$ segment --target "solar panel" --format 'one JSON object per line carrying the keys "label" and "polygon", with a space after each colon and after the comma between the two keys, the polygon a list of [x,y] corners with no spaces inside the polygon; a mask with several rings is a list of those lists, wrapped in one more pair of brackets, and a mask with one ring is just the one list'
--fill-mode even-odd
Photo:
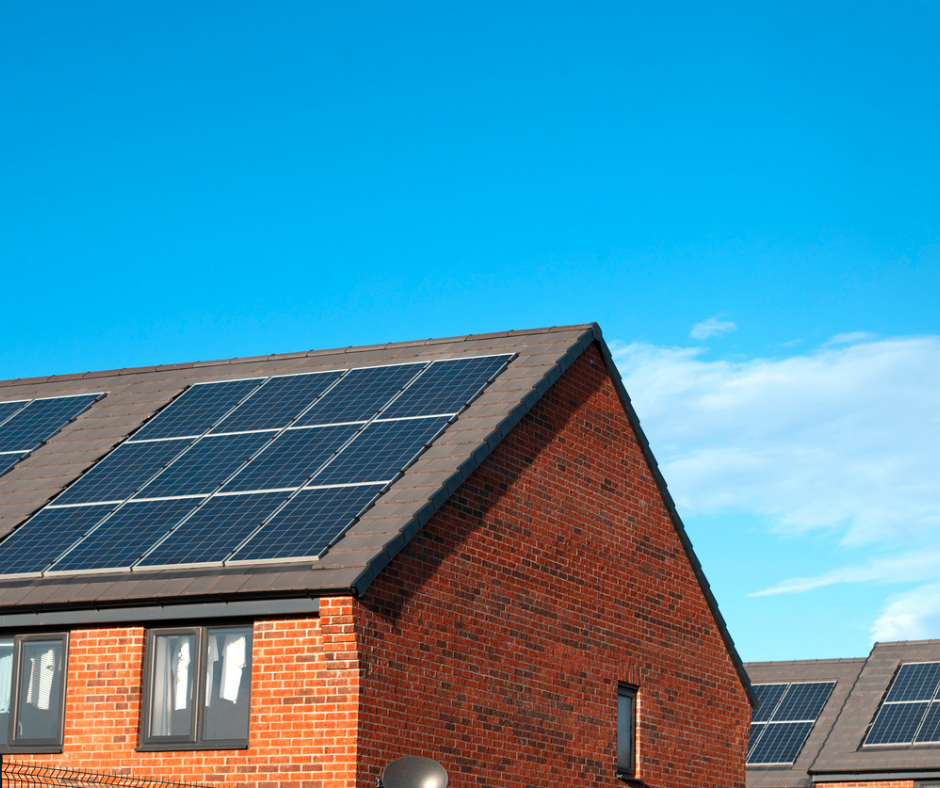
{"label": "solar panel", "polygon": [[936,743],[940,742],[940,702],[934,701],[929,704],[929,708],[917,733],[915,739],[916,743]]}
{"label": "solar panel", "polygon": [[318,397],[328,386],[339,378],[342,373],[338,371],[324,373],[315,373],[271,378],[250,398],[214,428],[213,433],[271,429],[279,429],[285,427]]}
{"label": "solar panel", "polygon": [[356,432],[358,427],[351,425],[289,430],[282,434],[236,476],[223,487],[226,492],[253,491],[299,487]]}
{"label": "solar panel", "polygon": [[128,442],[120,445],[59,496],[55,501],[55,505],[112,501],[123,501],[135,492],[171,460],[192,443],[187,438],[167,441],[136,443]]}
{"label": "solar panel", "polygon": [[794,682],[789,684],[780,683],[776,684],[752,685],[758,705],[752,713],[752,723],[747,764],[777,764],[793,762],[835,686],[835,682]]}
{"label": "solar panel", "polygon": [[751,764],[790,764],[795,760],[804,742],[812,727],[813,722],[773,722],[766,724],[764,732],[757,741],[748,757],[747,762]]}
{"label": "solar panel", "polygon": [[888,744],[911,743],[923,717],[928,709],[929,703],[925,701],[900,703],[884,704],[878,714],[875,721],[866,738],[866,744]]}
{"label": "solar panel", "polygon": [[365,421],[371,418],[426,365],[422,364],[401,365],[358,369],[353,370],[297,421],[298,426],[307,425]]}
{"label": "solar panel", "polygon": [[46,568],[51,561],[114,509],[113,505],[90,506],[43,509],[15,531],[0,544],[0,574],[36,573]]}
{"label": "solar panel", "polygon": [[909,663],[901,665],[885,699],[885,703],[921,700],[930,700],[935,694],[940,677],[940,662],[930,663]]}
{"label": "solar panel", "polygon": [[317,558],[329,544],[349,526],[353,520],[381,491],[382,485],[359,486],[303,490],[280,511],[232,557],[232,561],[253,561],[296,558]]}
{"label": "solar panel", "polygon": [[447,417],[386,422],[376,421],[364,429],[313,481],[316,486],[367,482],[390,481],[413,459],[420,450],[433,439],[447,423]]}
{"label": "solar panel", "polygon": [[813,683],[793,683],[773,715],[773,721],[796,721],[815,720],[821,711],[834,685],[833,683],[817,682]]}
{"label": "solar panel", "polygon": [[[213,491],[271,438],[273,433],[262,432],[217,436],[208,436],[197,443],[151,482],[138,497],[150,498],[202,494],[207,494]],[[160,444],[145,443],[132,445],[152,446]]]}
{"label": "solar panel", "polygon": [[905,744],[920,743],[932,742],[937,735],[934,706],[930,700],[936,696],[940,682],[940,663],[908,663],[900,666],[889,690],[865,740],[865,745]]}
{"label": "solar panel", "polygon": [[28,404],[29,400],[21,400],[23,401],[4,402],[0,402],[0,425]]}
{"label": "solar panel", "polygon": [[0,426],[0,452],[17,451],[24,453],[31,451],[54,434],[98,399],[98,394],[61,397],[34,400],[15,413]]}
{"label": "solar panel", "polygon": [[440,414],[455,414],[473,398],[490,378],[498,372],[509,359],[508,355],[435,362],[383,412],[382,418],[394,418]]}
{"label": "solar panel", "polygon": [[759,684],[752,687],[757,700],[757,705],[752,712],[752,722],[765,722],[769,720],[772,714],[786,690],[788,685],[785,683],[780,684]]}
{"label": "solar panel", "polygon": [[67,572],[79,570],[116,569],[128,568],[167,531],[178,522],[199,503],[199,499],[171,499],[154,501],[130,502],[118,510],[95,530],[83,539],[50,570],[56,572]]}
{"label": "solar panel", "polygon": [[195,436],[200,435],[213,426],[244,398],[264,382],[264,378],[196,384],[185,391],[155,416],[134,435],[134,440],[149,440],[163,438]]}
{"label": "solar panel", "polygon": [[256,528],[288,498],[285,492],[218,496],[211,498],[139,563],[139,567],[149,567],[214,562],[222,561]]}

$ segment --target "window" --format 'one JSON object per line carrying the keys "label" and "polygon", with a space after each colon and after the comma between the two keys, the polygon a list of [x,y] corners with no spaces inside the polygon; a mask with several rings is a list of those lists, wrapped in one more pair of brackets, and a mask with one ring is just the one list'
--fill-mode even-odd
{"label": "window", "polygon": [[637,687],[620,683],[618,687],[617,728],[617,769],[619,777],[635,777],[636,702]]}
{"label": "window", "polygon": [[64,634],[23,636],[0,636],[0,752],[60,752],[63,742],[63,727],[68,635]]}
{"label": "window", "polygon": [[226,749],[247,747],[250,705],[252,626],[197,627],[151,630],[148,635],[145,695],[142,707],[141,748],[170,750],[191,749]]}

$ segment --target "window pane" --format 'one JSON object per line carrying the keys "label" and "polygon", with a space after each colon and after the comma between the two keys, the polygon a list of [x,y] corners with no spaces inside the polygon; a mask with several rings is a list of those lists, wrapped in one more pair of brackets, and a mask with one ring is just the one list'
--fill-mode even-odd
{"label": "window pane", "polygon": [[12,698],[12,681],[13,651],[14,643],[12,638],[8,639],[0,639],[0,744],[7,744],[9,736],[9,717]]}
{"label": "window pane", "polygon": [[14,739],[19,740],[31,740],[36,739],[57,741],[60,737],[60,710],[63,672],[62,660],[63,644],[61,639],[47,641],[33,640],[23,642],[21,654],[18,719]]}
{"label": "window pane", "polygon": [[209,629],[206,669],[205,723],[204,738],[211,741],[230,740],[247,740],[249,723],[252,637],[252,627]]}
{"label": "window pane", "polygon": [[155,635],[154,640],[153,669],[151,690],[150,733],[151,737],[182,736],[191,737],[193,717],[193,660],[195,653],[195,634],[177,634],[173,635]]}
{"label": "window pane", "polygon": [[618,772],[625,774],[633,774],[634,718],[634,704],[635,694],[631,689],[620,688],[618,695],[618,725],[617,748],[617,764]]}

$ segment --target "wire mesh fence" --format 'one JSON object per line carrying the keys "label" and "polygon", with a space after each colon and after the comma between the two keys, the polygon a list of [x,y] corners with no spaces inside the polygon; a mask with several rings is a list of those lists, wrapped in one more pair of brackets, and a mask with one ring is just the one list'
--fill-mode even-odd
{"label": "wire mesh fence", "polygon": [[111,788],[215,788],[209,784],[159,778],[146,778],[130,774],[121,774],[81,769],[35,762],[19,762],[0,755],[0,788],[17,788],[24,786],[39,788],[53,787],[70,788],[97,788],[104,786]]}

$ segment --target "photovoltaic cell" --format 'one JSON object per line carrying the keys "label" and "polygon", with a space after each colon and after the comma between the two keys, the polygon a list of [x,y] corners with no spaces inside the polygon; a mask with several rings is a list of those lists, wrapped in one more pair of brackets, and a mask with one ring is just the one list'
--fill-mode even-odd
{"label": "photovoltaic cell", "polygon": [[250,398],[213,429],[214,433],[270,429],[279,429],[286,426],[343,373],[336,372],[306,374],[271,378]]}
{"label": "photovoltaic cell", "polygon": [[377,421],[366,427],[310,484],[315,485],[347,484],[377,481],[388,481],[395,477],[447,423],[447,417],[387,422]]}
{"label": "photovoltaic cell", "polygon": [[253,561],[274,559],[311,558],[319,556],[323,551],[379,493],[383,485],[332,488],[302,491],[232,557],[232,561]]}
{"label": "photovoltaic cell", "polygon": [[191,440],[183,439],[148,443],[125,443],[114,450],[58,497],[55,501],[55,505],[125,500],[156,474],[166,464],[190,444]]}
{"label": "photovoltaic cell", "polygon": [[409,381],[426,365],[420,364],[398,365],[352,370],[326,395],[298,420],[297,426],[362,421],[370,419]]}
{"label": "photovoltaic cell", "polygon": [[127,568],[161,537],[199,503],[199,499],[173,499],[170,500],[133,502],[126,504],[94,531],[86,537],[69,553],[49,571],[65,571]]}
{"label": "photovoltaic cell", "polygon": [[439,414],[453,414],[460,410],[506,362],[510,355],[434,362],[382,415],[382,419]]}
{"label": "photovoltaic cell", "polygon": [[748,749],[749,753],[753,749],[754,745],[759,738],[765,727],[765,723],[752,723],[750,729],[749,744]]}
{"label": "photovoltaic cell", "polygon": [[866,739],[866,744],[888,744],[911,743],[919,725],[928,709],[929,703],[925,701],[888,704],[884,704],[880,710],[872,727]]}
{"label": "photovoltaic cell", "polygon": [[51,561],[115,508],[112,504],[93,506],[43,509],[16,529],[0,543],[0,574],[34,573],[45,569]]}
{"label": "photovoltaic cell", "polygon": [[809,722],[784,722],[776,723],[772,722],[767,724],[762,736],[757,741],[747,759],[748,764],[789,764],[795,760],[813,724]]}
{"label": "photovoltaic cell", "polygon": [[[222,436],[209,436],[198,442],[150,483],[137,497],[146,498],[204,494],[210,493],[243,464],[263,445],[272,438],[272,433],[248,433]],[[145,443],[132,445],[151,446],[155,444]]]}
{"label": "photovoltaic cell", "polygon": [[772,714],[786,690],[788,685],[784,683],[778,684],[761,684],[753,685],[752,689],[756,697],[757,703],[756,707],[752,712],[752,722],[765,722],[769,720]]}
{"label": "photovoltaic cell", "polygon": [[814,682],[812,683],[793,683],[774,713],[772,720],[777,721],[803,721],[810,720],[815,721],[825,704],[835,683]]}
{"label": "photovoltaic cell", "polygon": [[98,398],[97,394],[34,400],[0,426],[0,451],[19,451],[24,453],[30,451],[49,438],[88,407]]}
{"label": "photovoltaic cell", "polygon": [[229,482],[223,488],[225,492],[266,490],[281,488],[295,488],[300,486],[358,429],[355,425],[289,430],[281,435]]}
{"label": "photovoltaic cell", "polygon": [[0,425],[18,411],[22,409],[28,402],[28,400],[21,400],[23,401],[4,402],[0,402]]}
{"label": "photovoltaic cell", "polygon": [[931,663],[909,663],[901,666],[885,699],[885,703],[921,700],[929,700],[933,697],[940,682],[940,663],[935,662]]}
{"label": "photovoltaic cell", "polygon": [[274,493],[262,493],[215,497],[209,500],[142,561],[138,566],[147,567],[201,563],[222,561],[288,497],[286,492]]}
{"label": "photovoltaic cell", "polygon": [[261,384],[264,378],[221,382],[194,385],[185,391],[155,416],[133,436],[133,440],[194,436],[202,434],[216,423],[250,392]]}

